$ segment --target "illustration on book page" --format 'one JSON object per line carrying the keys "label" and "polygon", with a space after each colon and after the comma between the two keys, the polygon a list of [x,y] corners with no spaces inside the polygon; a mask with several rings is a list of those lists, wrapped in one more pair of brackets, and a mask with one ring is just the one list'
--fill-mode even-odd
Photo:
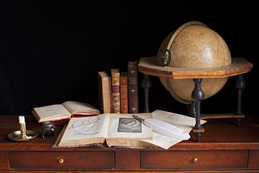
{"label": "illustration on book page", "polygon": [[134,118],[119,118],[118,131],[119,132],[135,133],[141,133],[142,131],[142,126],[140,121]]}
{"label": "illustration on book page", "polygon": [[74,135],[91,135],[98,134],[99,130],[95,128],[97,127],[96,126],[100,120],[100,118],[98,117],[91,117],[87,119],[79,119],[73,122],[73,124],[71,126],[72,130],[75,132]]}
{"label": "illustration on book page", "polygon": [[74,140],[91,138],[100,137],[105,137],[109,122],[109,114],[101,114],[103,115],[88,117],[83,117],[75,118],[77,117],[70,119],[70,120],[65,132],[62,138],[63,141],[70,140],[68,141]]}

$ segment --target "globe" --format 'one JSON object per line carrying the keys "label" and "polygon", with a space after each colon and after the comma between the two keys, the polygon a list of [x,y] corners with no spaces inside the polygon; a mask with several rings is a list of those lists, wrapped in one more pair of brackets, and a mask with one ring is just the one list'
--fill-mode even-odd
{"label": "globe", "polygon": [[[196,21],[186,23],[179,28],[168,35],[164,40],[160,46],[157,55],[157,59],[161,59],[161,56],[167,57],[167,60],[164,59],[167,66],[172,67],[188,69],[192,70],[221,67],[223,66],[227,66],[231,64],[231,55],[228,47],[226,43],[221,36],[207,26],[203,23]],[[194,83],[192,79],[173,79],[160,77],[160,80],[163,85],[171,94],[175,99],[185,104],[191,104],[193,100],[191,97],[191,94],[194,88]],[[214,95],[221,90],[226,83],[229,78],[202,78],[201,88],[204,93],[204,99],[208,98]]]}

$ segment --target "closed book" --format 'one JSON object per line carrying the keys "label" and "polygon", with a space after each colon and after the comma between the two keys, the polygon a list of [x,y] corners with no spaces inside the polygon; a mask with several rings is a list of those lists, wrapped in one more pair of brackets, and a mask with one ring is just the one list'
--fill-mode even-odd
{"label": "closed book", "polygon": [[112,99],[111,104],[111,112],[114,113],[120,113],[120,70],[118,69],[111,69],[111,79],[112,84],[111,86],[112,88],[111,101]]}
{"label": "closed book", "polygon": [[120,77],[120,108],[121,106],[120,112],[123,114],[128,113],[128,79],[127,72],[121,72]]}
{"label": "closed book", "polygon": [[111,113],[111,78],[107,72],[103,71],[99,71],[98,74],[98,81],[99,95],[99,99],[100,109],[102,113]]}
{"label": "closed book", "polygon": [[128,64],[128,97],[129,107],[128,109],[129,113],[137,113],[139,112],[138,103],[138,70],[137,61],[133,62],[129,61]]}

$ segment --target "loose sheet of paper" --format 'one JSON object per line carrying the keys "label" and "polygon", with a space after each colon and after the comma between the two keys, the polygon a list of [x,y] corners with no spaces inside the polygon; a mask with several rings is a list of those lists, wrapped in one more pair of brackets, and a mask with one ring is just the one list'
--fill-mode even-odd
{"label": "loose sheet of paper", "polygon": [[[188,133],[190,133],[194,126],[195,126],[196,122],[195,118],[186,116],[184,115],[174,113],[160,110],[155,110],[157,111],[152,112],[152,118],[155,118],[164,121],[173,125],[184,130]],[[166,149],[170,148],[173,145],[182,141],[183,140],[176,139],[161,135],[157,133],[153,132],[153,139],[151,140],[142,140],[142,141],[150,143],[163,148]],[[205,122],[207,121],[201,120],[201,124],[207,123]]]}

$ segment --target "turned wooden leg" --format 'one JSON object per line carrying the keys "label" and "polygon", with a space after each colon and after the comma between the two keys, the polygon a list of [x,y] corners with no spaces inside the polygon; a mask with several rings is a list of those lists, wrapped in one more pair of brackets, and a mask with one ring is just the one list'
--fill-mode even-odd
{"label": "turned wooden leg", "polygon": [[196,119],[196,123],[194,128],[193,130],[196,134],[197,142],[200,142],[201,133],[205,131],[204,128],[202,128],[200,121],[200,109],[201,101],[204,97],[204,93],[201,88],[201,83],[202,79],[193,79],[195,86],[195,87],[193,91],[191,96],[194,100],[195,110],[196,116],[195,114]]}
{"label": "turned wooden leg", "polygon": [[[239,115],[243,115],[242,111],[241,111],[242,95],[243,90],[246,86],[246,83],[244,79],[242,74],[240,75],[239,75],[237,80],[235,84],[235,88],[236,87],[238,92],[237,95],[238,96],[237,99],[237,107],[236,114]],[[237,120],[237,126],[240,126],[241,124],[241,120],[239,117]]]}
{"label": "turned wooden leg", "polygon": [[152,83],[150,77],[148,75],[144,75],[144,78],[141,84],[141,85],[144,89],[144,98],[145,96],[144,111],[142,112],[147,113],[151,112],[149,110],[149,104],[148,100],[149,102],[149,98],[148,96],[149,90],[152,86]]}

